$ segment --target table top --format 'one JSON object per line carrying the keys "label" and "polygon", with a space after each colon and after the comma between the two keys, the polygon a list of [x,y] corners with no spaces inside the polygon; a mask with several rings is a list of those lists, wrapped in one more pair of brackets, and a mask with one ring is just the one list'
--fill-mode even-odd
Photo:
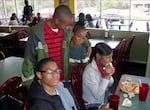
{"label": "table top", "polygon": [[7,58],[3,59],[5,60],[0,60],[0,75],[1,73],[0,78],[0,85],[9,78],[16,75],[21,75],[22,73],[22,68],[23,58],[19,57],[9,57]]}
{"label": "table top", "polygon": [[11,35],[11,33],[1,32],[0,33],[0,37],[5,37]]}
{"label": "table top", "polygon": [[119,40],[105,39],[89,39],[90,43],[91,41],[91,46],[94,47],[97,43],[102,42],[106,43],[107,44],[113,49],[114,49],[119,45],[120,41]]}
{"label": "table top", "polygon": [[115,23],[111,23],[110,26],[128,26],[128,24],[124,24],[117,22],[118,23],[113,22]]}
{"label": "table top", "polygon": [[[132,101],[132,106],[130,107],[123,107],[122,105],[124,97],[123,96],[124,92],[120,91],[119,84],[118,85],[118,86],[116,90],[116,93],[114,93],[120,95],[120,100],[121,98],[119,106],[119,110],[149,110],[150,108],[150,89],[147,97],[147,100],[145,102],[139,101],[139,95],[137,94],[135,94],[135,97],[131,98],[133,99],[129,99]],[[140,79],[142,83],[146,83],[150,84],[150,78],[140,76],[130,75],[125,74],[123,75],[122,75],[120,80],[119,83],[123,81],[129,80],[135,82],[139,82],[139,78]]]}
{"label": "table top", "polygon": [[0,27],[30,27],[27,25],[0,25]]}

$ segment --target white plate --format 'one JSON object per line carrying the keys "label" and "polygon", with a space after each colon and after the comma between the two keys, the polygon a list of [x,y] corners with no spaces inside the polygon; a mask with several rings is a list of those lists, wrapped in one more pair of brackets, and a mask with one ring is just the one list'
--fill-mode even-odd
{"label": "white plate", "polygon": [[123,92],[130,93],[139,94],[139,84],[135,82],[129,82],[125,81],[120,83],[120,88]]}

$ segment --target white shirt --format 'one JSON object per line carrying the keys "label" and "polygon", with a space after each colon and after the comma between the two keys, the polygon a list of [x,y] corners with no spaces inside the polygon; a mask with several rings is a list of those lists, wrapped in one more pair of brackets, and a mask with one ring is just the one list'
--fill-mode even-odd
{"label": "white shirt", "polygon": [[15,20],[10,20],[9,25],[18,25],[18,22]]}
{"label": "white shirt", "polygon": [[83,79],[82,85],[83,89],[83,93],[82,95],[84,100],[89,102],[87,104],[103,103],[104,103],[105,92],[108,88],[109,87],[113,84],[114,80],[113,77],[109,77],[111,78],[109,80],[102,78],[101,74],[100,73],[96,64],[95,60],[93,59],[91,63],[87,65],[85,69],[83,75],[83,77],[82,81]]}

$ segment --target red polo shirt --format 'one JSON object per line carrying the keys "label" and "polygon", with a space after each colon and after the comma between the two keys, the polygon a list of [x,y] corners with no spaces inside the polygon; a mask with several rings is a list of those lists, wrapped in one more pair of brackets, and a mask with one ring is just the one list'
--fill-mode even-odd
{"label": "red polo shirt", "polygon": [[[63,72],[62,62],[62,53],[63,33],[61,30],[56,31],[58,32],[53,31],[49,25],[45,22],[44,27],[44,35],[45,41],[48,47],[48,56],[54,59],[56,62],[58,66],[58,68],[62,70]],[[64,74],[62,73],[60,76],[60,80],[63,80],[64,78]]]}

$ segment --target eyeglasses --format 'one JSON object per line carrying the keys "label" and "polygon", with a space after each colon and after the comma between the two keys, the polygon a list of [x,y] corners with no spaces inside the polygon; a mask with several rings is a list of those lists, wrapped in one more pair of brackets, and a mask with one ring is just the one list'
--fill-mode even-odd
{"label": "eyeglasses", "polygon": [[52,74],[55,73],[60,74],[62,72],[61,69],[52,70],[50,69],[46,69],[48,70],[43,71],[45,70],[38,71],[40,72],[44,72],[48,74]]}

